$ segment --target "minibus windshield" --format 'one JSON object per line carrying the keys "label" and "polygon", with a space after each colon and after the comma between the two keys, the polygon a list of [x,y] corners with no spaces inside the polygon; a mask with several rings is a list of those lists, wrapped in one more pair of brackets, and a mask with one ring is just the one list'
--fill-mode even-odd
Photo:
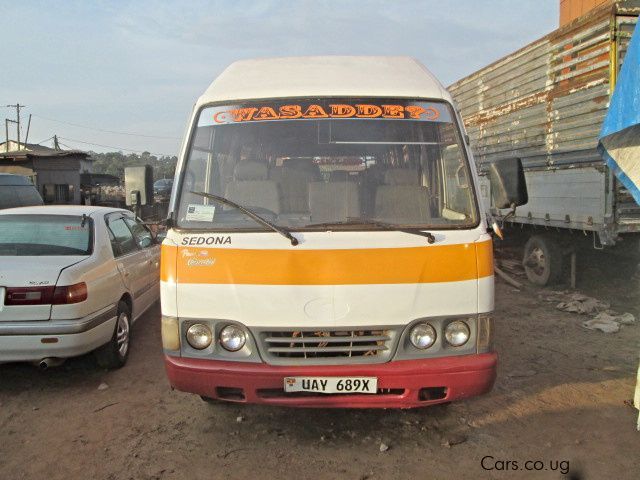
{"label": "minibus windshield", "polygon": [[178,228],[227,231],[244,230],[267,230],[265,226],[234,208],[193,192],[202,192],[226,198],[256,213],[273,224],[291,230],[376,230],[391,225],[401,228],[443,229],[473,227],[478,221],[477,207],[468,162],[451,107],[444,102],[389,99],[290,99],[286,101],[266,101],[206,107],[200,111],[183,167],[174,214]]}

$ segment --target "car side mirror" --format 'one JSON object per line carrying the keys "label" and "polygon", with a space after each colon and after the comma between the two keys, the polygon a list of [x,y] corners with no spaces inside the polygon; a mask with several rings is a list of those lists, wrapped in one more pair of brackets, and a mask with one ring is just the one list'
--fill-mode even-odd
{"label": "car side mirror", "polygon": [[153,243],[153,238],[149,236],[150,237],[143,237],[140,241],[140,245],[142,248],[146,248],[152,245]]}
{"label": "car side mirror", "polygon": [[520,158],[508,158],[494,161],[490,164],[489,173],[491,189],[491,194],[493,206],[498,209],[513,208],[524,205],[528,202],[528,194],[523,166]]}

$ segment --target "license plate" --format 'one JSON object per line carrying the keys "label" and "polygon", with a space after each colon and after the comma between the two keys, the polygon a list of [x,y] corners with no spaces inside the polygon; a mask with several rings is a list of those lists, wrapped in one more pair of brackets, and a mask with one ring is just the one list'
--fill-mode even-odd
{"label": "license plate", "polygon": [[330,394],[360,393],[369,394],[375,394],[377,391],[377,377],[284,377],[284,388],[285,392],[310,392]]}

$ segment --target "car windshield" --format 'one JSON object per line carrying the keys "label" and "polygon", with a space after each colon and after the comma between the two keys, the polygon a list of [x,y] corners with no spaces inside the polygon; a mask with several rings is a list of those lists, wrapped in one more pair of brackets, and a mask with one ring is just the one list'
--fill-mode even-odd
{"label": "car windshield", "polygon": [[0,256],[48,256],[87,255],[91,254],[93,222],[89,219],[78,216],[56,215],[39,215],[9,214],[0,216]]}
{"label": "car windshield", "polygon": [[190,144],[175,210],[177,225],[181,228],[235,230],[264,228],[249,217],[232,208],[192,192],[202,192],[224,197],[249,209],[276,225],[293,230],[333,229],[382,229],[385,223],[404,228],[442,229],[471,227],[477,223],[477,210],[468,163],[451,107],[447,103],[388,99],[352,99],[310,99],[207,107],[201,111]]}

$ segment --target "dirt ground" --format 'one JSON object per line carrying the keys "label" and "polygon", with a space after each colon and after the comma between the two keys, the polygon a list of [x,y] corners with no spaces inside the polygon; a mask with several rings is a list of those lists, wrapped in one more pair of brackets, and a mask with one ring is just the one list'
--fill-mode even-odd
{"label": "dirt ground", "polygon": [[[486,396],[444,406],[405,411],[368,410],[364,411],[287,409],[274,407],[205,404],[199,397],[170,390],[163,371],[159,327],[159,307],[155,307],[135,324],[132,354],[125,369],[109,372],[97,368],[90,357],[71,360],[61,367],[42,372],[29,365],[0,365],[0,479],[206,479],[294,478],[298,479],[475,478],[563,478],[568,465],[577,478],[640,479],[640,434],[635,429],[637,411],[624,403],[632,398],[638,361],[640,322],[623,328],[615,335],[586,330],[579,324],[586,318],[554,309],[556,304],[546,300],[548,290],[526,285],[520,292],[497,280],[496,301],[496,345],[500,355],[498,379],[493,391]],[[594,271],[583,273],[578,290],[611,302],[614,308],[639,315],[640,282],[631,269],[613,269],[604,276],[597,266]],[[390,448],[381,452],[382,442]]]}

